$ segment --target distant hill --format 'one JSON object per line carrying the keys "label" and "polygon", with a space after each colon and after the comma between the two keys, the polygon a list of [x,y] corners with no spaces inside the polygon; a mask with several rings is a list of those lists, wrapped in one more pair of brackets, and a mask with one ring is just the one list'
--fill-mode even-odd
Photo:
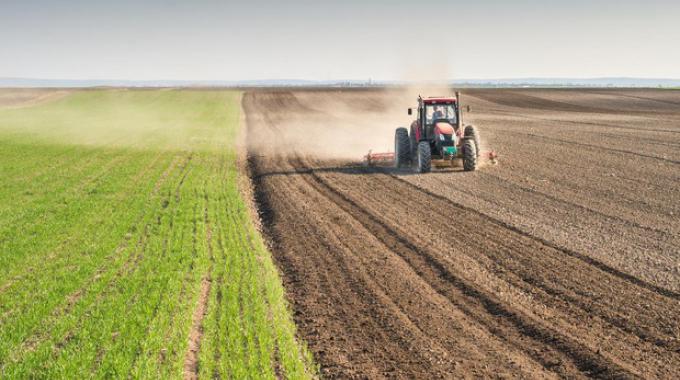
{"label": "distant hill", "polygon": [[[110,87],[273,87],[296,86],[321,86],[354,87],[395,86],[410,84],[409,82],[401,81],[343,80],[327,80],[321,81],[289,79],[251,80],[228,81],[212,80],[191,81],[187,80],[116,80],[54,79],[24,78],[0,78],[0,87],[54,87],[65,88]],[[605,77],[601,78],[510,78],[488,79],[464,79],[449,81],[453,85],[463,87],[680,87],[680,79],[654,78]]]}

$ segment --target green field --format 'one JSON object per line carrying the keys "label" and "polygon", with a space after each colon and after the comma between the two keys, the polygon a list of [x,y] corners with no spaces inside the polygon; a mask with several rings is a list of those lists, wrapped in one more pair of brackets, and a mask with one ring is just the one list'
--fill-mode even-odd
{"label": "green field", "polygon": [[[278,274],[240,196],[235,141],[239,131],[240,94],[236,92],[159,90],[79,91],[48,103],[24,108],[0,108],[0,344],[0,378],[182,378],[198,374],[200,378],[307,378],[315,375],[315,369],[303,344],[297,340]],[[193,366],[190,341],[198,342],[197,367]]]}

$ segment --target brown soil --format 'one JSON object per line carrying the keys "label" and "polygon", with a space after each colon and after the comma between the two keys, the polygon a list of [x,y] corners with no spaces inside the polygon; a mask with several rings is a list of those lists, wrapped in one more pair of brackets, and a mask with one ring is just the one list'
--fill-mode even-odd
{"label": "brown soil", "polygon": [[501,164],[470,173],[446,169],[422,176],[388,168],[364,168],[356,161],[322,157],[307,141],[290,139],[285,128],[300,120],[313,128],[329,124],[359,140],[363,135],[356,115],[343,127],[345,108],[376,120],[399,94],[375,91],[252,92],[245,95],[251,170],[261,217],[290,299],[299,331],[314,354],[324,377],[361,378],[543,377],[670,378],[680,371],[680,187],[680,109],[669,104],[680,101],[679,92],[632,91],[474,90],[463,93],[472,110],[465,119],[478,125],[487,145],[499,151]]}
{"label": "brown soil", "polygon": [[198,354],[200,350],[201,341],[203,336],[203,322],[207,309],[208,299],[210,291],[211,285],[210,279],[207,277],[201,281],[201,290],[197,306],[194,312],[191,331],[189,335],[188,349],[185,356],[184,367],[184,379],[189,379],[193,380],[197,379],[199,370],[198,365]]}

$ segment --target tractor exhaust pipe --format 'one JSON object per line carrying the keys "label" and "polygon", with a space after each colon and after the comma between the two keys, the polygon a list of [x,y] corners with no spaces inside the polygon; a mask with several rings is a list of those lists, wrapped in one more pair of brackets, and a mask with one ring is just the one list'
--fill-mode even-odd
{"label": "tractor exhaust pipe", "polygon": [[456,91],[455,93],[457,106],[457,131],[458,129],[459,131],[463,124],[462,119],[462,106],[460,100],[460,92]]}

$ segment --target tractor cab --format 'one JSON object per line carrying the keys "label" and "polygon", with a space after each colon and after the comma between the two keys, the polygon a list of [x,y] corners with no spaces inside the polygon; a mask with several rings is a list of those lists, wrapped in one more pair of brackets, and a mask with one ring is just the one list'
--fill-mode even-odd
{"label": "tractor cab", "polygon": [[[417,117],[412,126],[412,131],[417,141],[434,139],[438,131],[437,126],[448,131],[449,129],[446,125],[452,127],[457,134],[460,134],[461,119],[459,107],[458,96],[456,93],[456,97],[434,97],[426,98],[418,97]],[[412,115],[414,109],[408,108],[408,114]]]}

